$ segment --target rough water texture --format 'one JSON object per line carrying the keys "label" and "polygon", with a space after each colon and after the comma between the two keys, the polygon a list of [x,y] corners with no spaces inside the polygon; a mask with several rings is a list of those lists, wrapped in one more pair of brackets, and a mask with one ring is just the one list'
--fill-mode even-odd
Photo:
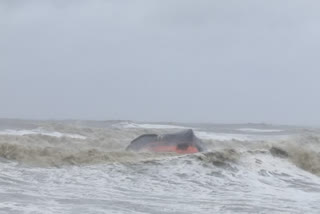
{"label": "rough water texture", "polygon": [[[0,213],[320,213],[320,130],[313,128],[282,126],[274,126],[263,124],[222,125],[204,124],[154,124],[119,121],[38,121],[9,120],[1,119],[0,127]],[[125,151],[126,146],[137,136],[150,133],[161,134],[171,133],[192,127],[197,136],[204,141],[208,151],[189,155],[180,155],[169,153],[138,153]]]}

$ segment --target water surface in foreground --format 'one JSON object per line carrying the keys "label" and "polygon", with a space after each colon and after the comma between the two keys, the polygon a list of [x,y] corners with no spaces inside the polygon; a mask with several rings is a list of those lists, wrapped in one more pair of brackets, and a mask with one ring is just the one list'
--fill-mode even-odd
{"label": "water surface in foreground", "polygon": [[[320,213],[320,140],[318,130],[293,127],[246,124],[242,125],[174,124],[153,124],[112,121],[99,122],[93,121],[34,121],[0,120],[0,213]],[[188,155],[137,153],[123,151],[130,141],[141,134],[148,133],[162,134],[174,132],[193,127],[197,136],[203,140],[208,148],[207,152]]]}

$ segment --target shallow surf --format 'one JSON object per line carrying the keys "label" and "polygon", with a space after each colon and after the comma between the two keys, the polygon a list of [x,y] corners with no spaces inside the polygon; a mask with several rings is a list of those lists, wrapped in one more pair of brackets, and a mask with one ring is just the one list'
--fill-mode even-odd
{"label": "shallow surf", "polygon": [[[36,121],[0,120],[1,125],[0,136],[0,213],[215,213],[319,213],[320,207],[320,136],[317,129],[257,124],[223,125],[215,124],[151,124],[126,121]],[[180,155],[169,153],[137,153],[123,151],[131,140],[142,134],[152,133],[161,134],[171,133],[184,128],[193,128],[197,136],[202,139],[208,148],[207,152],[185,155]]]}

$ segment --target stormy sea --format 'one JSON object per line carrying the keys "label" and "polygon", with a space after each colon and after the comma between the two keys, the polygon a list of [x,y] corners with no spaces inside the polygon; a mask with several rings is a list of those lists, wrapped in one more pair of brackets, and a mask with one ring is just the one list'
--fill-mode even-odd
{"label": "stormy sea", "polygon": [[[273,213],[320,213],[320,129],[311,127],[259,124],[201,124],[155,123],[128,121],[78,121],[74,120],[54,121],[41,121],[0,119],[0,213],[138,213]],[[180,131],[192,128],[196,136],[202,140],[207,148],[205,152],[190,154],[130,152],[125,150],[132,140],[142,134],[155,133],[161,135]]]}

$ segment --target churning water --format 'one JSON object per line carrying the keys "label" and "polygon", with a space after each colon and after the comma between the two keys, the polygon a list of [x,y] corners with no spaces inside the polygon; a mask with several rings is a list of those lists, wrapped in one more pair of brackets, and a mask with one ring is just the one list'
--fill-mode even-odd
{"label": "churning water", "polygon": [[[113,121],[40,121],[0,120],[0,213],[320,213],[320,132],[316,129],[285,126],[273,126],[262,124],[224,125],[196,124],[154,124]],[[197,136],[202,139],[208,148],[207,152],[185,155],[179,155],[168,153],[159,154],[126,152],[125,148],[133,139],[142,134],[149,133],[164,134],[178,131],[192,127]]]}

